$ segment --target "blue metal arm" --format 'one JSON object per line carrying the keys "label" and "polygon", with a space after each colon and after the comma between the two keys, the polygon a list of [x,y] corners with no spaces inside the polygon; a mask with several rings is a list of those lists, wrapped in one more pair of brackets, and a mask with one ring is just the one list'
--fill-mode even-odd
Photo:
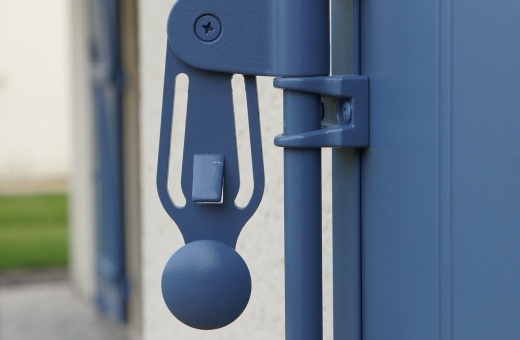
{"label": "blue metal arm", "polygon": [[[246,92],[250,133],[250,144],[252,149],[253,177],[254,187],[251,199],[247,206],[243,208],[237,207],[234,202],[240,186],[231,85],[231,74],[207,72],[192,68],[180,61],[168,46],[165,77],[157,175],[157,187],[162,205],[180,229],[186,243],[205,239],[218,241],[234,248],[240,231],[259,206],[264,191],[264,182],[260,127],[256,83],[255,76],[245,76]],[[181,181],[183,193],[187,198],[186,207],[177,207],[172,201],[167,187],[168,179],[175,82],[176,75],[185,73],[190,78],[190,83]],[[224,176],[225,181],[222,204],[213,205],[196,203],[191,199],[193,179],[193,157],[200,154],[223,154],[225,159]]]}
{"label": "blue metal arm", "polygon": [[[245,76],[245,82],[252,154],[254,190],[250,201],[245,208],[236,207],[235,200],[240,186],[231,82],[232,74],[211,72],[194,68],[179,60],[168,44],[167,50],[157,176],[157,187],[162,205],[170,216],[178,225],[186,244],[171,257],[164,269],[162,280],[163,297],[170,311],[180,320],[190,326],[201,329],[213,329],[223,327],[237,318],[247,305],[251,290],[251,278],[245,262],[234,250],[240,231],[259,206],[264,188],[263,163],[256,83],[255,76]],[[174,100],[175,96],[175,79],[181,72],[189,76],[188,102],[182,167],[181,186],[187,200],[184,207],[177,206],[172,202],[168,189],[168,177]],[[200,178],[211,173],[214,178]],[[222,202],[217,201],[223,195]]]}

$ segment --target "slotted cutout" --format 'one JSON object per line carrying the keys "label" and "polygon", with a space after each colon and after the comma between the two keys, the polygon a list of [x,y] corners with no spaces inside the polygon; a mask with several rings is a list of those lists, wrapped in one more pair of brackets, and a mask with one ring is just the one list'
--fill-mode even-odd
{"label": "slotted cutout", "polygon": [[172,132],[170,150],[168,181],[168,190],[173,203],[178,207],[183,207],[186,203],[186,199],[181,188],[181,182],[182,166],[184,139],[185,133],[188,98],[189,78],[185,73],[181,73],[176,76],[175,83],[172,128]]}
{"label": "slotted cutout", "polygon": [[233,76],[232,81],[233,102],[237,142],[238,160],[239,166],[240,186],[239,191],[235,200],[235,204],[239,207],[246,207],[250,200],[254,189],[252,166],[252,160],[250,140],[249,127],[248,111],[244,77],[238,74]]}

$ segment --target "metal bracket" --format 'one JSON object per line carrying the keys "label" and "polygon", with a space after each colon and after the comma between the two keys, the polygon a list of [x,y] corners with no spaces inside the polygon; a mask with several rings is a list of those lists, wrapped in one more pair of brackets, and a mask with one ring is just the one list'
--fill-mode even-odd
{"label": "metal bracket", "polygon": [[328,22],[329,8],[327,1],[308,1],[304,7],[299,0],[284,1],[274,0],[196,0],[178,0],[174,5],[168,20],[168,42],[177,57],[185,63],[197,69],[211,71],[252,75],[281,76],[315,76],[328,74],[330,66],[329,59],[329,27]]}
{"label": "metal bracket", "polygon": [[275,145],[287,148],[313,148],[332,147],[355,148],[366,148],[369,144],[369,81],[367,76],[355,75],[351,76],[330,76],[287,78],[278,78],[274,80],[274,86],[286,90],[317,94],[338,99],[336,116],[337,124],[323,124],[320,130],[291,135],[280,135],[275,138]]}

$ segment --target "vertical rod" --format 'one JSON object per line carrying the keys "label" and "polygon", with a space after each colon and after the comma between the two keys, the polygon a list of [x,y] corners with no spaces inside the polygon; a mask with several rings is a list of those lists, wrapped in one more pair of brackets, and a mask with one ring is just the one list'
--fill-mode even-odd
{"label": "vertical rod", "polygon": [[[334,338],[344,340],[362,340],[361,280],[361,163],[361,155],[358,149],[332,149],[333,227],[333,292]],[[360,46],[359,42],[360,34],[360,0],[331,0],[331,32],[332,44],[331,55],[332,59],[331,74],[337,75],[360,74]]]}
{"label": "vertical rod", "polygon": [[[321,149],[295,149],[285,148],[284,152],[285,228],[285,258],[286,340],[318,340],[323,338],[322,305],[322,214],[321,181]],[[284,90],[284,135],[289,135],[321,129],[321,99],[319,95],[309,94]]]}
{"label": "vertical rod", "polygon": [[339,149],[333,151],[332,159],[333,183],[333,289],[334,339],[361,340],[362,325],[361,316],[361,264],[360,197],[361,193],[360,182],[361,171],[359,150]]}

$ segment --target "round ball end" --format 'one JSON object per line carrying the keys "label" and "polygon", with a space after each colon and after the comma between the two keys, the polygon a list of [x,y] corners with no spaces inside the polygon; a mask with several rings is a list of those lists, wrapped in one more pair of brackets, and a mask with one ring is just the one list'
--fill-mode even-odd
{"label": "round ball end", "polygon": [[174,316],[187,325],[194,328],[207,330],[221,328],[233,322],[243,311],[248,303],[251,291],[251,279],[249,271],[243,259],[234,249],[217,241],[203,240],[187,244],[174,253],[166,264],[162,278],[162,292],[165,303]]}

